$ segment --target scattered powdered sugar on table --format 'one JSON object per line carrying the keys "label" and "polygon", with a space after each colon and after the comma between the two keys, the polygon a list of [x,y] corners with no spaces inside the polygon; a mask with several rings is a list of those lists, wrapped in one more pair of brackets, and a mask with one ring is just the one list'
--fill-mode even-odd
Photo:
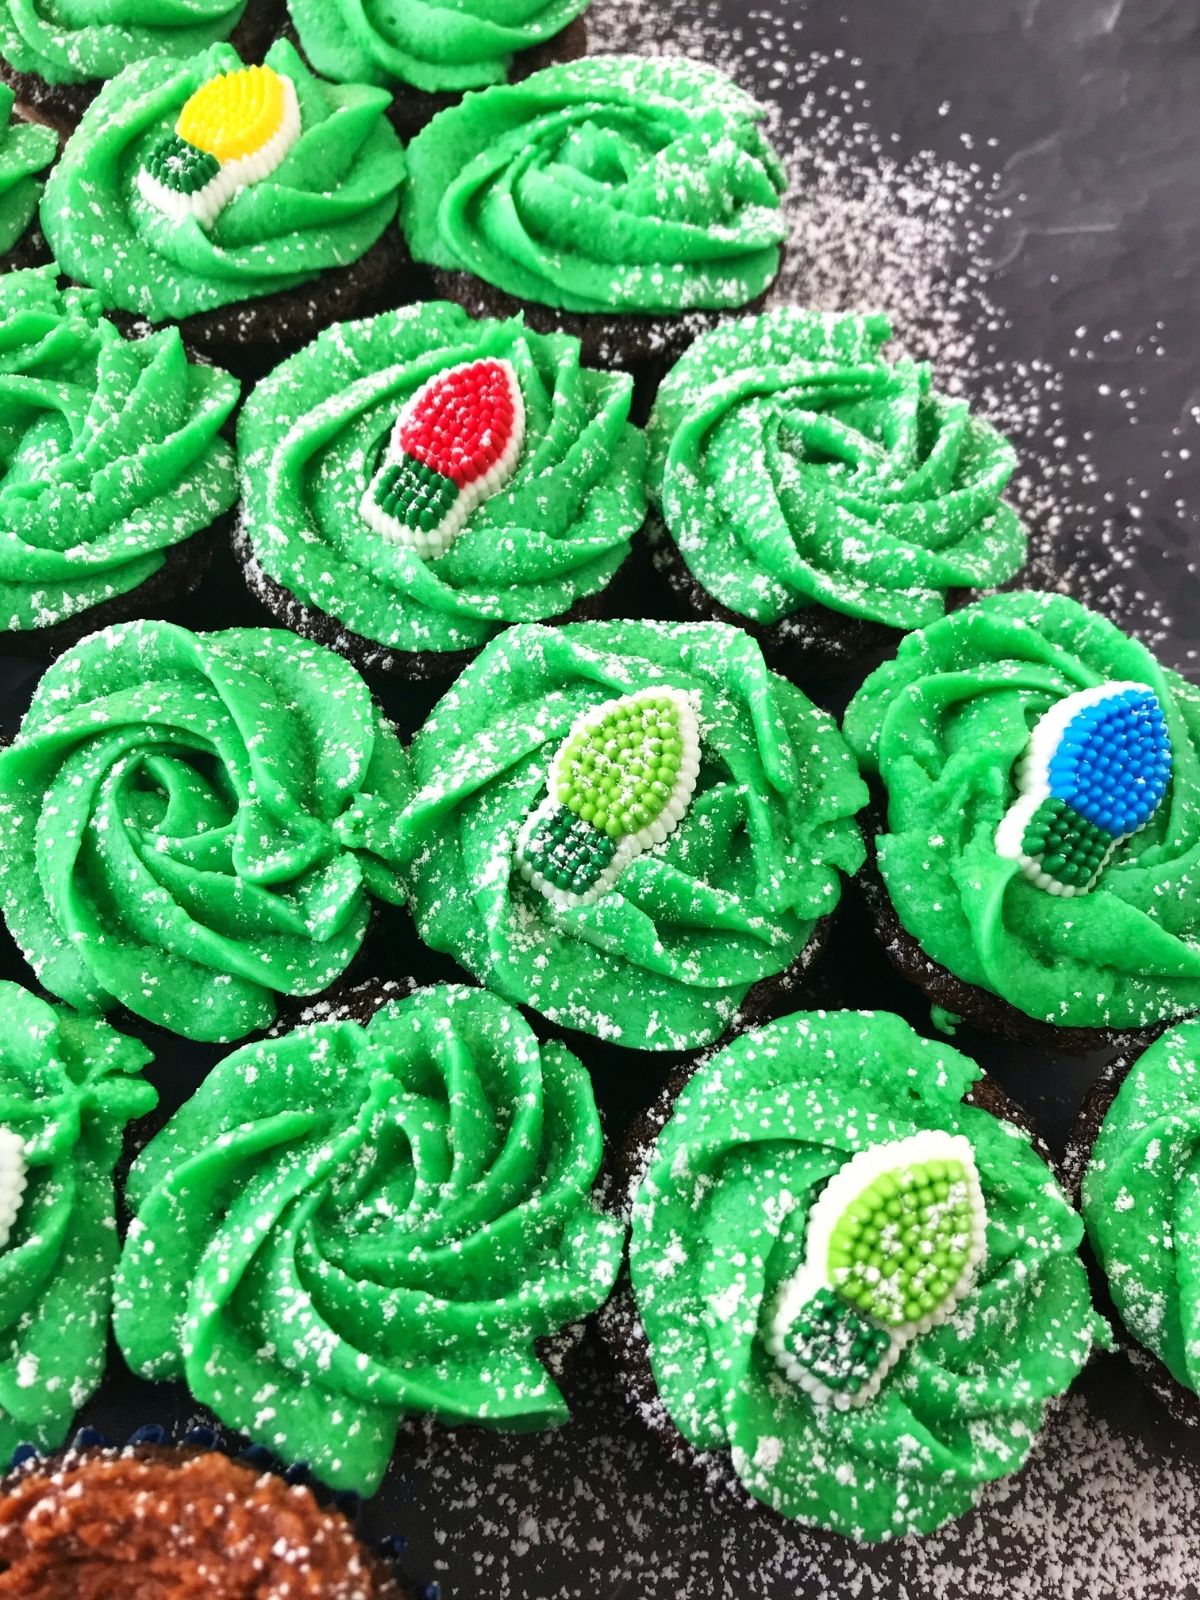
{"label": "scattered powdered sugar on table", "polygon": [[[992,139],[970,160],[976,142],[967,128],[961,135],[965,159],[951,162],[926,151],[897,156],[889,129],[873,125],[867,78],[850,49],[815,52],[806,46],[804,7],[788,3],[748,12],[745,27],[732,30],[684,0],[667,0],[653,11],[627,0],[604,0],[588,14],[592,50],[654,50],[700,58],[719,65],[767,103],[772,136],[790,170],[791,245],[771,299],[829,310],[883,310],[893,321],[896,350],[932,363],[940,389],[965,396],[1016,443],[1022,461],[1009,494],[1030,530],[1031,557],[1018,586],[1060,588],[1097,607],[1154,647],[1170,636],[1173,622],[1139,584],[1137,550],[1152,486],[1129,483],[1123,497],[1098,487],[1097,440],[1072,431],[1063,407],[1068,382],[1091,382],[1126,421],[1137,421],[1138,393],[1095,384],[1086,370],[1121,331],[1078,329],[1069,357],[1080,366],[1071,380],[1033,349],[1019,359],[1004,355],[1001,334],[1012,326],[993,278],[1012,216],[1003,199],[1003,160]],[[1179,459],[1186,462],[1200,416],[1199,406],[1176,429]],[[1171,508],[1181,523],[1190,519],[1182,497]],[[1161,358],[1162,344],[1152,343],[1142,354]],[[853,14],[844,33],[853,40]]]}
{"label": "scattered powdered sugar on table", "polygon": [[[1200,1565],[1193,1532],[1200,1523],[1200,1484],[1195,1451],[1183,1458],[1102,1415],[1094,1389],[1134,1382],[1112,1356],[1064,1402],[1023,1473],[988,1490],[982,1508],[938,1534],[867,1548],[782,1523],[719,1489],[710,1493],[698,1473],[679,1466],[643,1428],[609,1377],[602,1374],[575,1403],[575,1420],[565,1431],[518,1442],[484,1434],[431,1430],[419,1467],[399,1465],[423,1504],[437,1506],[433,1527],[408,1521],[410,1570],[448,1580],[454,1594],[487,1596],[491,1600],[736,1600],[762,1596],[774,1600],[943,1600],[1193,1600],[1200,1595]],[[1134,1389],[1129,1396],[1153,1441],[1156,1421]]]}

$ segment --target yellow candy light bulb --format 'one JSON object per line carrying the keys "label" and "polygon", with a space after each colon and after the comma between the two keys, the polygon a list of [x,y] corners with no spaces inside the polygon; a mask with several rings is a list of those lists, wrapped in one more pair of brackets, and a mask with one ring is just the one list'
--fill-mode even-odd
{"label": "yellow candy light bulb", "polygon": [[254,65],[224,73],[201,86],[184,105],[175,128],[177,135],[195,148],[210,154],[223,164],[241,160],[264,148],[283,129],[287,115],[287,97],[284,79],[269,66]]}

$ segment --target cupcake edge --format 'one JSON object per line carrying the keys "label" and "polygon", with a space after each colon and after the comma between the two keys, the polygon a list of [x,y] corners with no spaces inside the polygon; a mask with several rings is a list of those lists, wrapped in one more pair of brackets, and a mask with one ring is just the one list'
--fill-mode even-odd
{"label": "cupcake edge", "polygon": [[[487,645],[471,649],[451,651],[406,651],[379,643],[347,627],[334,614],[308,604],[264,571],[256,557],[243,519],[239,515],[233,531],[233,549],[247,587],[280,626],[332,650],[349,660],[359,671],[417,683],[432,682],[446,687]],[[628,581],[635,565],[635,553],[631,551],[603,589],[579,598],[568,611],[543,621],[548,626],[604,619],[607,614],[606,600],[616,587]],[[498,622],[497,634],[508,624]]]}
{"label": "cupcake edge", "polygon": [[169,621],[171,609],[194,593],[206,577],[222,545],[229,543],[235,512],[233,507],[207,527],[163,550],[164,562],[151,576],[133,588],[92,605],[56,623],[41,628],[0,632],[0,652],[48,663],[92,633],[149,615]]}
{"label": "cupcake edge", "polygon": [[[1085,1231],[1082,1255],[1087,1268],[1095,1302],[1112,1327],[1117,1344],[1147,1389],[1155,1396],[1173,1420],[1189,1428],[1200,1429],[1200,1394],[1188,1389],[1176,1379],[1158,1356],[1141,1344],[1128,1329],[1112,1301],[1107,1276],[1091,1244],[1090,1235]],[[1064,1186],[1073,1206],[1081,1211],[1082,1185],[1098,1135],[1119,1090],[1142,1054],[1162,1035],[1177,1024],[1167,1023],[1143,1042],[1117,1056],[1106,1065],[1086,1095],[1069,1135],[1063,1161]]]}
{"label": "cupcake edge", "polygon": [[152,328],[176,326],[187,346],[246,380],[259,380],[333,323],[370,316],[417,299],[412,262],[397,223],[391,222],[377,242],[353,263],[321,272],[312,281],[286,291],[236,301],[225,307],[157,325],[137,314],[106,307],[105,316],[132,338]]}
{"label": "cupcake edge", "polygon": [[[876,935],[895,971],[937,1006],[984,1033],[1009,1041],[1080,1057],[1102,1050],[1139,1051],[1147,1046],[1161,1029],[1161,1023],[1142,1029],[1063,1027],[1030,1016],[1002,997],[963,980],[928,956],[917,940],[902,924],[877,865],[876,836],[887,831],[882,803],[877,799],[863,817],[863,829],[868,857],[856,880]],[[1167,1025],[1183,1020],[1175,1017]]]}
{"label": "cupcake edge", "polygon": [[[585,13],[581,13],[555,36],[515,54],[507,82],[516,83],[542,69],[579,59],[587,55],[589,43]],[[426,92],[398,80],[388,85],[394,97],[388,114],[393,126],[407,144],[435,115],[458,104],[465,92]]]}
{"label": "cupcake edge", "polygon": [[433,284],[436,296],[456,303],[472,317],[505,319],[522,314],[528,327],[539,333],[565,333],[577,338],[581,346],[581,361],[586,365],[629,372],[635,379],[635,406],[632,419],[640,425],[645,423],[659,382],[695,340],[728,319],[762,312],[782,270],[788,247],[781,244],[778,272],[760,294],[740,307],[723,310],[696,309],[671,313],[576,313],[513,296],[469,272],[433,267],[424,268]]}
{"label": "cupcake edge", "polygon": [[[647,525],[653,566],[674,599],[681,604],[689,620],[721,622],[741,629],[757,641],[769,666],[794,682],[855,674],[879,658],[894,653],[905,631],[874,621],[845,614],[816,603],[773,624],[764,624],[725,607],[694,577],[659,514],[652,512]],[[971,598],[971,590],[954,590],[947,593],[947,609],[953,609]]]}

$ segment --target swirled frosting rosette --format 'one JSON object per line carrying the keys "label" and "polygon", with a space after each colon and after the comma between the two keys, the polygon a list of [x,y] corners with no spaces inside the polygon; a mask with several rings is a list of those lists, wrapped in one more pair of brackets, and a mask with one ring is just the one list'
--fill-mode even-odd
{"label": "swirled frosting rosette", "polygon": [[924,625],[944,613],[948,590],[1000,584],[1020,570],[1027,541],[1018,519],[1001,498],[1016,463],[1014,450],[990,425],[972,416],[965,402],[935,392],[928,368],[909,361],[885,362],[879,354],[892,329],[884,316],[831,316],[788,307],[716,327],[693,344],[662,382],[650,423],[649,489],[692,576],[726,608],[769,625],[813,605],[902,629]]}
{"label": "swirled frosting rosette", "polygon": [[[745,1491],[784,1516],[869,1542],[932,1530],[969,1510],[985,1485],[1020,1469],[1033,1445],[1048,1405],[1067,1389],[1106,1330],[1092,1308],[1078,1249],[1083,1226],[1025,1133],[964,1098],[981,1074],[971,1061],[884,1013],[798,1013],[748,1033],[702,1064],[677,1097],[644,1162],[633,1196],[630,1265],[633,1295],[659,1401],[685,1443],[698,1452],[722,1452]],[[845,1380],[873,1356],[872,1337],[885,1334],[890,1275],[929,1260],[936,1283],[874,1385],[853,1395]],[[948,1291],[941,1255],[956,1259],[958,1189],[987,1223],[976,1248],[968,1224],[961,1253],[972,1260]],[[825,1244],[833,1285],[850,1281],[834,1263],[862,1259],[858,1290],[820,1286]],[[848,1338],[826,1340],[819,1316],[830,1316]],[[828,1205],[843,1219],[831,1232]],[[927,1258],[921,1242],[943,1241]]]}
{"label": "swirled frosting rosette", "polygon": [[[243,527],[253,561],[307,607],[316,607],[365,640],[389,650],[437,652],[479,648],[506,623],[553,618],[608,586],[644,517],[642,434],[628,422],[631,380],[581,366],[578,342],[564,335],[539,335],[514,321],[474,321],[456,306],[433,301],[329,330],[258,385],[242,414],[238,436],[245,488]],[[369,516],[371,487],[386,468],[396,421],[422,388],[457,372],[505,371],[519,392],[522,430],[509,476],[473,508],[444,550],[429,553]]]}
{"label": "swirled frosting rosette", "polygon": [[766,290],[777,273],[787,229],[779,204],[786,182],[782,166],[762,131],[763,109],[719,71],[695,61],[601,55],[543,70],[514,86],[497,85],[438,115],[409,146],[410,185],[404,203],[404,228],[414,258],[449,271],[464,271],[519,299],[574,312],[668,313],[742,306]]}
{"label": "swirled frosting rosette", "polygon": [[5,1023],[0,1041],[0,1457],[6,1461],[20,1443],[56,1450],[63,1443],[75,1413],[98,1387],[105,1365],[112,1279],[118,1255],[113,1178],[126,1122],[153,1109],[157,1098],[153,1087],[135,1075],[150,1059],[148,1050],[100,1021],[42,1001],[14,983],[1,983],[0,1008]]}
{"label": "swirled frosting rosette", "polygon": [[18,72],[35,74],[50,84],[74,84],[117,76],[129,63],[150,57],[190,55],[230,36],[247,8],[246,0],[0,0],[0,57]]}
{"label": "swirled frosting rosette", "polygon": [[60,267],[76,280],[96,287],[106,305],[143,316],[154,322],[184,318],[296,288],[326,271],[355,263],[380,240],[395,218],[405,166],[401,144],[386,118],[388,95],[377,88],[329,85],[312,73],[289,41],[280,40],[268,51],[263,66],[245,69],[233,48],[221,43],[181,61],[172,57],[137,62],[106,86],[85,114],[48,183],[42,206],[42,225]]}
{"label": "swirled frosting rosette", "polygon": [[392,860],[393,821],[408,791],[403,751],[355,671],[337,656],[282,631],[244,629],[200,636],[163,622],[134,622],[95,633],[61,657],[42,678],[14,743],[0,754],[0,901],[10,930],[48,990],[84,1010],[104,1010],[116,1005],[191,1039],[229,1041],[272,1022],[278,996],[318,993],[343,972],[366,935],[371,895],[396,902],[402,897]]}
{"label": "swirled frosting rosette", "polygon": [[490,644],[443,698],[410,747],[415,792],[400,829],[412,910],[424,942],[451,955],[504,997],[532,1006],[557,1022],[635,1048],[681,1050],[712,1042],[725,1030],[752,987],[783,972],[803,954],[819,921],[838,905],[841,877],[861,866],[864,846],[854,818],[867,795],[833,721],[767,668],[753,640],[722,625],[615,622],[510,628]]}
{"label": "swirled frosting rosette", "polygon": [[128,340],[99,315],[93,293],[57,289],[55,269],[0,277],[0,533],[0,630],[31,631],[59,623],[137,588],[161,570],[168,553],[228,511],[237,496],[237,459],[219,433],[239,397],[239,383],[220,369],[190,363],[177,330],[164,330],[141,340]]}
{"label": "swirled frosting rosette", "polygon": [[34,220],[42,190],[39,177],[54,161],[58,149],[56,136],[51,129],[13,119],[14,93],[6,86],[0,83],[0,259],[20,242]]}
{"label": "swirled frosting rosette", "polygon": [[423,0],[394,0],[385,8],[364,6],[360,0],[287,0],[304,51],[318,71],[337,81],[409,85],[429,93],[457,92],[503,81],[514,55],[550,41],[587,8],[588,0],[473,0],[450,7]]}
{"label": "swirled frosting rosette", "polygon": [[1096,1138],[1082,1182],[1082,1211],[1091,1244],[1105,1273],[1114,1304],[1127,1329],[1193,1397],[1200,1394],[1200,1023],[1192,1020],[1166,1031],[1133,1062],[1117,1090]]}
{"label": "swirled frosting rosette", "polygon": [[330,1485],[372,1493],[388,1464],[399,1419],[410,1413],[524,1428],[565,1421],[566,1402],[537,1353],[537,1343],[598,1308],[617,1279],[625,1231],[592,1197],[603,1157],[601,1132],[587,1072],[561,1045],[541,1045],[518,1012],[483,991],[449,985],[386,1003],[365,1023],[331,1020],[243,1048],[225,1059],[135,1162],[127,1191],[134,1212],[114,1294],[117,1337],[134,1370],[152,1378],[182,1377],[219,1418],[290,1460],[303,1459]]}
{"label": "swirled frosting rosette", "polygon": [[[878,840],[878,869],[903,931],[959,982],[999,997],[1025,1016],[1061,1029],[1136,1029],[1200,1008],[1200,691],[1158,663],[1145,647],[1075,601],[1057,594],[1018,593],[985,599],[914,634],[864,684],[846,712],[846,739],[886,799],[886,819]],[[1145,732],[1154,749],[1152,766],[1129,765]],[[1110,731],[1099,717],[1106,703],[1117,720]]]}

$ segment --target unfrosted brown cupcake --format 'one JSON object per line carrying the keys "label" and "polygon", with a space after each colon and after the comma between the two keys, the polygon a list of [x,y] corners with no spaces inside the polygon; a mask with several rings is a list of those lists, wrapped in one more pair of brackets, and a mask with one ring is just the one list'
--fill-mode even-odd
{"label": "unfrosted brown cupcake", "polygon": [[312,1487],[209,1447],[138,1444],[119,1449],[85,1446],[47,1459],[31,1456],[0,1482],[0,1598],[10,1600],[258,1600],[415,1600],[416,1592],[391,1563],[363,1543],[345,1512],[323,1503]]}

